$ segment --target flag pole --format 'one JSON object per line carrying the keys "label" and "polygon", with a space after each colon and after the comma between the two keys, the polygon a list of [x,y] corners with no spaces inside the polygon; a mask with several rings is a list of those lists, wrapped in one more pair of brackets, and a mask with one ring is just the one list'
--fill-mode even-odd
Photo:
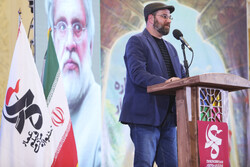
{"label": "flag pole", "polygon": [[21,8],[19,8],[18,13],[19,14],[18,21],[18,27],[20,27],[21,20],[21,16],[22,12],[21,13]]}

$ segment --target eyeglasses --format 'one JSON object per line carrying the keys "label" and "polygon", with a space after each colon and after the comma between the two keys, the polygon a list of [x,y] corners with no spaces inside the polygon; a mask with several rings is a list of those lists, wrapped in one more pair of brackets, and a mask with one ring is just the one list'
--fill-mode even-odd
{"label": "eyeglasses", "polygon": [[158,15],[156,16],[161,16],[162,18],[167,19],[173,20],[173,19],[172,15],[168,15],[162,14],[163,15]]}
{"label": "eyeglasses", "polygon": [[59,22],[54,27],[55,31],[56,30],[55,32],[57,36],[60,40],[66,40],[66,39],[68,36],[68,29],[72,29],[73,35],[73,39],[76,43],[80,43],[81,42],[83,37],[83,33],[86,29],[86,27],[85,27],[79,23],[75,23],[71,26],[68,26],[65,22],[61,21]]}

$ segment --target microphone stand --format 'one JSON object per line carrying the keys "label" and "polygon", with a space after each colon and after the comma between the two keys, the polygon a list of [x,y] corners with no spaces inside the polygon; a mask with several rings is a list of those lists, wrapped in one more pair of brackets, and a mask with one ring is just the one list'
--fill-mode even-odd
{"label": "microphone stand", "polygon": [[188,67],[189,69],[188,64],[186,57],[185,50],[185,45],[186,44],[182,43],[181,47],[183,51],[184,61],[184,65],[186,72],[186,77],[189,77],[189,70]]}

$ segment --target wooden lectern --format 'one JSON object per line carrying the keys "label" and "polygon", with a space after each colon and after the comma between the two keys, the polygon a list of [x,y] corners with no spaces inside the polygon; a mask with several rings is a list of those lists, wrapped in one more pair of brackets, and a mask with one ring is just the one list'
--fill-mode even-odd
{"label": "wooden lectern", "polygon": [[209,73],[182,79],[173,82],[157,84],[152,86],[148,86],[147,91],[148,93],[159,94],[172,95],[176,95],[177,131],[178,155],[178,166],[183,167],[199,167],[199,157],[197,129],[197,120],[204,121],[211,121],[228,122],[228,114],[229,110],[228,103],[228,92],[236,91],[250,88],[250,81],[236,75],[231,74],[217,73]]}

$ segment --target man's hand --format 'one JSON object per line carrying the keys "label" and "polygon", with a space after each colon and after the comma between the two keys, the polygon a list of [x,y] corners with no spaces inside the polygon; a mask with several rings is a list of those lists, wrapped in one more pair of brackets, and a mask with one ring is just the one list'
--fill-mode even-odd
{"label": "man's hand", "polygon": [[168,83],[179,80],[181,79],[178,77],[173,77],[165,81],[165,83]]}

